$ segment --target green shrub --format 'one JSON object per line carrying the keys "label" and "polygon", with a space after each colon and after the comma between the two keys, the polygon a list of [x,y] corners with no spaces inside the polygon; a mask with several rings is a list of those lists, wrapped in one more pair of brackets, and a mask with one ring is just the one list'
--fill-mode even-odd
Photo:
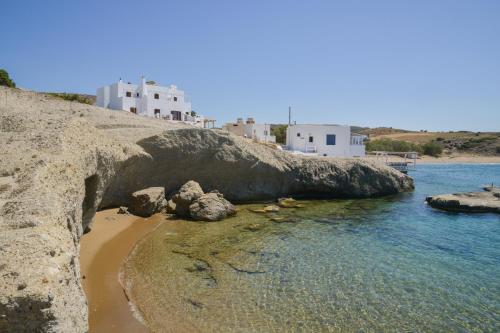
{"label": "green shrub", "polygon": [[0,69],[0,86],[5,86],[13,88],[17,87],[16,86],[16,85],[9,76],[8,72],[6,70],[2,69]]}
{"label": "green shrub", "polygon": [[497,146],[496,149],[496,154],[500,154],[500,146]]}
{"label": "green shrub", "polygon": [[442,153],[442,149],[443,150],[441,146],[435,142],[431,142],[427,143],[422,146],[423,150],[423,154],[437,157],[438,156]]}
{"label": "green shrub", "polygon": [[285,144],[286,142],[286,134],[288,125],[275,125],[271,126],[271,135],[277,136],[276,137],[276,143]]}
{"label": "green shrub", "polygon": [[400,152],[407,152],[414,151],[423,154],[433,156],[439,156],[443,151],[442,147],[438,143],[434,142],[427,143],[422,145],[405,141],[384,138],[366,142],[366,151],[377,151]]}
{"label": "green shrub", "polygon": [[48,95],[65,100],[70,101],[75,101],[81,103],[93,105],[93,101],[90,99],[78,94],[62,93],[48,93]]}
{"label": "green shrub", "polygon": [[377,139],[372,141],[366,141],[366,151],[381,151],[398,152],[402,152],[415,151],[421,153],[422,149],[420,145],[412,143],[406,141],[396,140],[385,138],[381,139]]}

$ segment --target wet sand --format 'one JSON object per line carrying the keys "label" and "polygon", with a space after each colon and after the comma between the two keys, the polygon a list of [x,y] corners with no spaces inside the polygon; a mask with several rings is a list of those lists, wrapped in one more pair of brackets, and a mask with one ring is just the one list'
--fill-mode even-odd
{"label": "wet sand", "polygon": [[132,313],[127,297],[119,280],[120,269],[123,262],[132,250],[137,241],[150,232],[166,220],[165,216],[159,214],[146,219],[130,215],[117,214],[117,208],[98,212],[91,231],[83,236],[80,243],[80,261],[83,287],[86,293],[89,311],[89,332],[146,332],[150,331]]}

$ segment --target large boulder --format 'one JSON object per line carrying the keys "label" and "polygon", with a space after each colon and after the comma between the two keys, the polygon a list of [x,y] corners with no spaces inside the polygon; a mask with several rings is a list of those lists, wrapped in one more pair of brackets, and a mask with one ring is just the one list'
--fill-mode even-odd
{"label": "large boulder", "polygon": [[184,184],[178,191],[178,192],[173,195],[171,200],[175,206],[175,210],[178,215],[185,217],[189,217],[190,205],[197,199],[201,197],[204,193],[200,185],[196,182],[191,180]]}
{"label": "large boulder", "polygon": [[163,187],[152,187],[146,189],[134,192],[131,197],[129,210],[132,214],[137,215],[143,217],[148,217],[158,212],[166,205],[165,196],[165,192]]}
{"label": "large boulder", "polygon": [[203,195],[194,201],[189,207],[190,217],[195,220],[208,221],[216,221],[221,220],[227,217],[236,213],[235,207],[220,194],[218,193],[208,193]]}

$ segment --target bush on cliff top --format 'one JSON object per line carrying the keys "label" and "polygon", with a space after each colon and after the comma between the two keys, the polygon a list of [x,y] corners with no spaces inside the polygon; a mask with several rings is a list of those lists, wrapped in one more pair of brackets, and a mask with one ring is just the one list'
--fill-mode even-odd
{"label": "bush on cliff top", "polygon": [[13,80],[9,77],[9,75],[7,71],[3,69],[0,69],[0,86],[5,86],[13,88],[17,87]]}
{"label": "bush on cliff top", "polygon": [[93,101],[90,99],[84,96],[78,94],[66,93],[47,93],[48,95],[65,100],[69,101],[73,101],[86,104],[93,105]]}
{"label": "bush on cliff top", "polygon": [[366,151],[381,151],[398,152],[402,152],[415,151],[419,153],[423,153],[423,149],[420,145],[412,143],[406,141],[389,139],[385,138],[379,139],[366,142]]}

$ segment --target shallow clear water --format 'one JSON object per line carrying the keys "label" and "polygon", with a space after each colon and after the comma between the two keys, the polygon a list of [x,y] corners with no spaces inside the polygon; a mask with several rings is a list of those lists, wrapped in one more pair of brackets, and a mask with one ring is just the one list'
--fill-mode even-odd
{"label": "shallow clear water", "polygon": [[237,217],[216,223],[199,223],[183,221],[168,222],[144,239],[136,249],[124,269],[132,284],[130,291],[151,328],[158,331],[250,332],[413,331],[430,331],[489,332],[500,331],[500,216],[492,214],[474,215],[436,211],[423,203],[427,195],[464,191],[480,190],[481,185],[493,182],[500,185],[500,165],[421,165],[409,175],[415,178],[416,191],[391,197],[361,200],[309,201],[303,209],[283,209],[273,216],[284,217],[284,222],[272,222],[269,216],[248,211],[263,205],[243,206]]}

